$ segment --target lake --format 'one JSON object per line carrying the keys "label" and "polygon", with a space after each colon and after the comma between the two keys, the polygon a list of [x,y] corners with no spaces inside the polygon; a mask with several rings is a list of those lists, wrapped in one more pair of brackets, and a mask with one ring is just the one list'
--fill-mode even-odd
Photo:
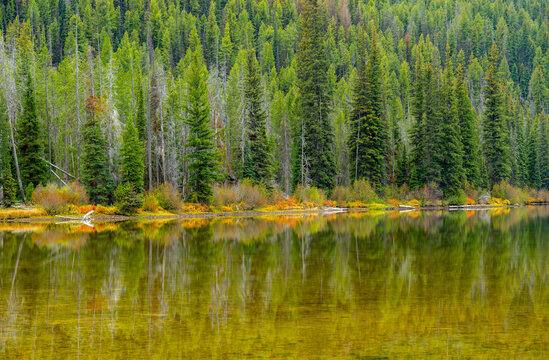
{"label": "lake", "polygon": [[119,359],[150,358],[161,359],[361,359],[444,358],[549,358],[549,206],[477,211],[373,212],[307,216],[268,216],[253,218],[229,218],[97,223],[94,228],[78,224],[0,223],[0,357],[7,359]]}

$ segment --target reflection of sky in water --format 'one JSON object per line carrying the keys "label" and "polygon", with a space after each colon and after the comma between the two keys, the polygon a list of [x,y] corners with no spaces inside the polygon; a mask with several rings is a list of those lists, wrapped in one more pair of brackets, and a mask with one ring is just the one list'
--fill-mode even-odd
{"label": "reflection of sky in water", "polygon": [[549,207],[537,207],[476,212],[381,214],[343,214],[324,217],[279,217],[141,222],[117,224],[97,224],[95,230],[85,226],[0,223],[0,352],[3,358],[110,358],[127,355],[132,358],[301,358],[388,358],[447,356],[453,358],[546,358],[549,341]]}

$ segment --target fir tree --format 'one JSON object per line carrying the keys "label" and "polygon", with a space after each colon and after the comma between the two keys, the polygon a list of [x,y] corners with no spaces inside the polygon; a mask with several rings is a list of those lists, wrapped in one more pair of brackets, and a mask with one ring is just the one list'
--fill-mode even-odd
{"label": "fir tree", "polygon": [[90,199],[90,202],[94,204],[106,204],[110,202],[112,197],[113,184],[109,175],[108,156],[106,151],[107,145],[100,127],[100,122],[99,115],[104,112],[101,106],[100,99],[92,95],[85,100],[86,114],[86,120],[84,124],[82,133],[83,147],[81,180]]}
{"label": "fir tree", "polygon": [[484,89],[485,102],[483,135],[484,141],[484,153],[486,157],[486,167],[490,185],[493,185],[504,180],[509,180],[511,171],[507,127],[504,115],[502,90],[502,86],[496,70],[498,63],[499,56],[497,46],[493,42],[490,54],[490,61],[486,79],[486,85]]}
{"label": "fir tree", "polygon": [[459,130],[458,106],[456,95],[454,91],[453,66],[450,57],[449,49],[447,49],[447,60],[443,76],[440,93],[439,115],[440,133],[437,158],[441,172],[440,174],[441,180],[440,184],[446,198],[457,195],[461,190],[461,186],[465,177],[462,165],[462,147]]}
{"label": "fir tree", "polygon": [[467,181],[475,186],[479,186],[480,179],[479,168],[479,144],[478,133],[474,114],[469,95],[468,87],[465,81],[462,64],[458,64],[456,72],[455,85],[455,93],[457,104],[457,117],[460,121],[459,125],[460,135],[463,152],[463,167]]}
{"label": "fir tree", "polygon": [[266,128],[266,114],[262,107],[261,81],[259,65],[256,59],[254,50],[249,50],[246,62],[245,95],[247,138],[245,156],[242,172],[244,178],[249,178],[255,183],[261,183],[270,184],[273,176],[272,155],[271,147],[267,137]]}
{"label": "fir tree", "polygon": [[3,196],[4,194],[3,202],[4,207],[11,207],[15,203],[16,197],[16,183],[11,170],[11,166],[9,162],[7,162],[4,169],[3,176]]}
{"label": "fir tree", "polygon": [[31,183],[37,185],[43,183],[47,180],[47,165],[42,159],[44,156],[44,148],[41,140],[42,132],[40,123],[36,113],[36,105],[34,92],[34,88],[30,72],[26,68],[26,85],[23,96],[22,113],[18,123],[18,129],[17,133],[18,137],[19,158],[21,178],[24,187]]}
{"label": "fir tree", "polygon": [[325,25],[324,13],[319,0],[305,0],[302,11],[303,16],[301,38],[297,54],[297,83],[299,90],[299,100],[298,108],[300,121],[296,127],[294,142],[293,185],[300,183],[314,186],[331,191],[335,184],[336,168],[335,156],[333,151],[334,137],[329,118],[330,108],[330,97],[328,81],[328,64],[326,50],[323,44]]}
{"label": "fir tree", "polygon": [[209,125],[210,121],[210,106],[208,100],[208,92],[204,72],[204,66],[200,61],[200,55],[195,52],[191,63],[187,80],[188,102],[186,107],[187,117],[185,121],[189,128],[189,135],[187,140],[187,144],[191,149],[185,159],[190,162],[189,167],[188,193],[187,200],[193,202],[210,203],[213,194],[212,183],[219,179],[219,166],[218,161],[219,155],[213,139],[213,132]]}
{"label": "fir tree", "polygon": [[415,78],[413,85],[413,89],[414,95],[412,101],[413,115],[415,120],[410,134],[411,144],[411,163],[410,186],[413,188],[420,188],[426,181],[425,147],[426,129],[424,121],[424,76],[422,66],[422,55],[420,51],[418,60],[416,61]]}
{"label": "fir tree", "polygon": [[[360,61],[358,72],[358,79],[353,92],[353,107],[351,121],[351,131],[349,140],[350,146],[350,153],[354,160],[352,177],[356,179],[365,178],[379,186],[385,181],[386,173],[385,163],[388,146],[387,125],[383,116],[383,106],[381,57],[374,27],[372,32],[371,43],[371,49],[367,64],[365,64],[365,59]],[[364,44],[361,51],[365,51]]]}
{"label": "fir tree", "polygon": [[142,83],[140,77],[138,77],[137,82],[137,87],[136,91],[137,95],[136,107],[135,122],[139,138],[142,144],[145,144],[147,135],[147,122],[146,113]]}
{"label": "fir tree", "polygon": [[144,189],[144,170],[143,153],[142,151],[143,147],[138,135],[138,133],[133,121],[130,119],[127,123],[122,138],[122,145],[120,154],[121,160],[121,168],[122,182],[130,182],[138,193],[142,193]]}

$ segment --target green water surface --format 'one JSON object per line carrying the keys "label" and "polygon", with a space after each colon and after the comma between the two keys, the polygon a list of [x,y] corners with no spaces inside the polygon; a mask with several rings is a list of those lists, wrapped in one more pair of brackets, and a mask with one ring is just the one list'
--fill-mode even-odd
{"label": "green water surface", "polygon": [[506,359],[549,358],[549,206],[481,211],[366,213],[308,216],[203,219],[96,224],[95,228],[77,224],[0,224],[0,358],[7,359],[327,359],[415,359],[419,358]]}

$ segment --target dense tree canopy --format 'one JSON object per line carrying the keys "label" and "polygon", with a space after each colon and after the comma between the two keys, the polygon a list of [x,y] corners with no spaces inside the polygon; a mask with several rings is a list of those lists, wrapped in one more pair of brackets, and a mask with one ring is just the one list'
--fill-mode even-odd
{"label": "dense tree canopy", "polygon": [[[122,133],[133,120],[142,146],[130,146],[143,158],[145,188],[167,181],[188,194],[194,188],[197,135],[208,137],[210,151],[218,153],[219,181],[235,181],[244,175],[259,181],[271,179],[288,193],[298,182],[326,189],[364,177],[379,189],[394,184],[416,188],[435,181],[449,197],[467,183],[485,189],[502,180],[538,188],[549,188],[549,3],[534,0],[416,1],[279,0],[209,1],[138,0],[64,1],[34,0],[29,2],[7,1],[0,2],[0,187],[9,178],[8,169],[19,187],[57,179],[38,159],[43,158],[57,167],[50,168],[63,178],[59,169],[76,176],[89,187],[98,180],[102,188],[91,198],[98,202],[110,201],[110,190],[128,175],[120,158],[127,158]],[[200,96],[193,98],[194,87],[187,87],[194,60],[202,64]],[[191,129],[192,101],[202,100],[200,131]],[[102,110],[90,116],[85,94],[95,94]],[[90,166],[99,172],[101,180],[90,177]],[[90,158],[92,147],[101,159]]]}

